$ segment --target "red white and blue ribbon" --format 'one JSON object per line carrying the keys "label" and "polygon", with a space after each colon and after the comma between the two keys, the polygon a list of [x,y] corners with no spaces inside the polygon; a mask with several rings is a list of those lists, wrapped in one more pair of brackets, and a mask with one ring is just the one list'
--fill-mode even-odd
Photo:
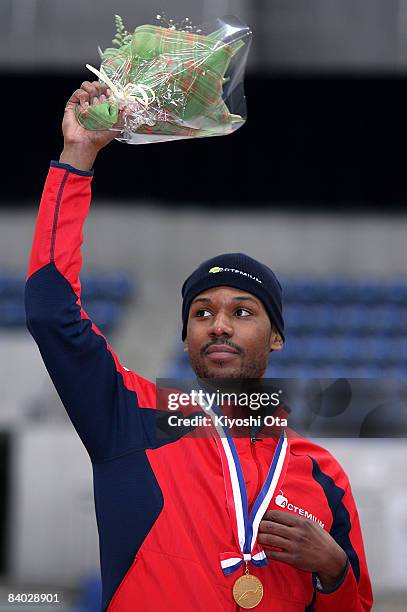
{"label": "red white and blue ribbon", "polygon": [[238,454],[232,437],[228,429],[216,423],[213,411],[209,409],[208,413],[218,434],[215,439],[221,458],[228,509],[238,550],[233,552],[220,553],[220,564],[225,575],[231,574],[244,563],[249,561],[257,566],[268,565],[268,560],[262,548],[256,541],[260,523],[276,490],[280,489],[286,473],[289,457],[289,447],[287,435],[284,429],[280,437],[266,478],[249,515],[247,493],[245,482]]}

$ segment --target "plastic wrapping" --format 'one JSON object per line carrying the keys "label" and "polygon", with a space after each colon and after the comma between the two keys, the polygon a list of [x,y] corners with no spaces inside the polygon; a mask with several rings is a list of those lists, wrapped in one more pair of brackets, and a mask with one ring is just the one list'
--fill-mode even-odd
{"label": "plastic wrapping", "polygon": [[107,101],[89,107],[85,117],[77,107],[76,117],[83,127],[92,130],[118,130],[117,139],[130,144],[152,143],[180,139],[224,135],[231,133],[243,125],[247,116],[243,85],[244,73],[251,40],[251,30],[235,17],[224,17],[219,19],[208,35],[193,27],[185,19],[181,27],[168,23],[168,28],[161,25],[142,25],[136,28],[133,34],[127,34],[120,17],[116,16],[117,33],[113,43],[117,47],[100,50],[101,66],[97,69],[87,64],[87,68],[109,87],[112,92]]}

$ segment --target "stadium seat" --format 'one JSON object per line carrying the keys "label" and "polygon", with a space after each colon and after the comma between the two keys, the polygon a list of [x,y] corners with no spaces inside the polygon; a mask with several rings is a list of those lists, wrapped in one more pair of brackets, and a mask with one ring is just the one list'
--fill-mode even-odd
{"label": "stadium seat", "polygon": [[[286,342],[283,350],[272,355],[266,376],[288,378],[316,378],[359,377],[363,378],[392,377],[404,377],[407,372],[407,282],[399,278],[393,280],[369,279],[365,280],[336,278],[327,280],[308,277],[282,279],[286,328]],[[171,368],[172,376],[191,376],[191,369],[181,344],[177,343]]]}
{"label": "stadium seat", "polygon": [[[114,272],[116,273],[84,275],[81,279],[82,287],[82,306],[102,332],[108,332],[118,324],[123,315],[126,302],[137,295],[137,287],[132,278],[125,272]],[[0,278],[0,328],[25,328],[26,322],[24,303],[24,296],[25,278],[14,276],[9,273],[1,273]]]}

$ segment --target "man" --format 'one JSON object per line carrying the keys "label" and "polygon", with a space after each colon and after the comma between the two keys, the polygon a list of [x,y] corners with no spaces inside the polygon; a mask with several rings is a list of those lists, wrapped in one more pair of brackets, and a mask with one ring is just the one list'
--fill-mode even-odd
{"label": "man", "polygon": [[[92,461],[103,589],[102,611],[119,612],[168,610],[172,612],[228,612],[255,607],[259,612],[340,611],[366,611],[372,608],[372,596],[358,516],[347,476],[333,457],[324,449],[301,437],[264,437],[260,427],[255,436],[230,438],[182,436],[158,440],[155,432],[156,386],[123,366],[109,345],[80,305],[80,281],[82,230],[90,205],[92,169],[98,152],[114,138],[114,132],[86,132],[76,121],[74,110],[78,103],[82,111],[106,98],[110,91],[97,82],[84,82],[68,101],[63,120],[64,147],[59,162],[52,162],[42,197],[35,233],[26,285],[27,325],[38,345],[49,374]],[[264,375],[270,351],[282,349],[284,338],[280,285],[270,269],[243,254],[226,254],[203,263],[183,284],[183,338],[194,370],[200,379],[260,378]]]}

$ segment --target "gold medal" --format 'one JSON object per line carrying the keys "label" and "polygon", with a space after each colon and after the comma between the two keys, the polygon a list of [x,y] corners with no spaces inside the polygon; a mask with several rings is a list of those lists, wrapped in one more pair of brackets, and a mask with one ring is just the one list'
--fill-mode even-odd
{"label": "gold medal", "polygon": [[236,603],[243,609],[251,609],[257,606],[260,602],[263,596],[263,586],[261,581],[255,576],[248,573],[248,569],[246,564],[246,573],[235,581],[233,588],[233,596]]}

